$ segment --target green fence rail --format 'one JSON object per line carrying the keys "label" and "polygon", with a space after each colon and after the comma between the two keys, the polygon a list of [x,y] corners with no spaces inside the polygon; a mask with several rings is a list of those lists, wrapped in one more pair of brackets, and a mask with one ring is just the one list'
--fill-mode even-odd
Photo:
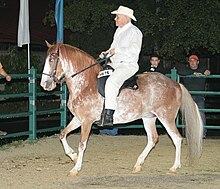
{"label": "green fence rail", "polygon": [[[60,89],[52,92],[38,91],[37,88],[39,88],[39,82],[36,81],[41,77],[41,74],[37,74],[35,69],[31,67],[30,74],[11,74],[13,80],[17,80],[24,79],[28,86],[28,92],[12,94],[0,94],[0,99],[26,98],[29,104],[28,111],[24,112],[5,114],[0,114],[0,122],[2,118],[3,119],[28,118],[29,120],[29,129],[26,131],[18,132],[14,133],[10,133],[5,136],[0,136],[0,138],[6,138],[22,136],[28,136],[28,140],[34,140],[37,138],[37,134],[40,133],[53,131],[57,131],[61,130],[66,127],[67,123],[67,106],[66,108],[67,100],[67,88],[65,84],[61,85]],[[39,129],[37,123],[38,117],[44,115],[50,115],[52,114],[59,114],[60,118],[60,125],[48,128]],[[37,104],[40,98],[44,98],[54,96],[59,96],[59,107],[47,110],[46,109],[42,110],[39,110]],[[143,124],[139,123],[137,124],[130,124],[116,125],[116,127],[124,129],[132,129],[143,128]],[[215,95],[220,97],[220,91],[210,91],[190,91],[191,94],[203,94],[209,96]],[[184,77],[177,74],[176,69],[172,69],[171,74],[167,74],[167,76],[176,81],[179,82],[181,77]],[[200,110],[209,113],[219,113],[220,109],[213,108],[202,109]],[[204,125],[208,129],[220,129],[220,125]],[[220,75],[211,75],[209,76],[201,76],[209,79],[220,79]],[[178,128],[182,128],[184,127],[181,123],[178,115],[176,122]],[[161,125],[157,125],[158,129],[162,127]],[[94,124],[93,129],[98,129]],[[196,77],[192,75],[193,76],[183,76],[186,77]]]}
{"label": "green fence rail", "polygon": [[[67,88],[65,84],[61,85],[60,90],[52,92],[48,92],[42,91],[44,92],[37,91],[37,86],[40,83],[36,81],[42,76],[40,74],[36,74],[36,69],[32,68],[31,67],[30,74],[11,74],[11,75],[13,79],[11,82],[17,82],[14,80],[21,80],[22,78],[22,82],[26,82],[28,86],[28,92],[12,94],[0,94],[0,99],[20,99],[24,99],[28,102],[29,106],[27,111],[25,112],[14,113],[4,114],[0,114],[0,121],[4,119],[27,118],[29,119],[29,128],[27,131],[12,133],[10,133],[5,136],[0,136],[0,138],[6,138],[22,136],[28,136],[29,141],[30,140],[35,140],[37,137],[37,133],[48,132],[60,130],[66,127],[66,120],[67,110],[66,106],[67,92]],[[37,124],[37,117],[41,115],[52,115],[55,114],[60,114],[60,125],[53,127],[38,129]],[[55,95],[59,95],[60,99],[59,97],[60,104],[59,108],[46,110],[38,110],[37,104],[38,98],[49,97],[50,97]]]}
{"label": "green fence rail", "polygon": [[[218,96],[220,100],[220,91],[212,91],[208,90],[206,91],[188,91],[193,95],[203,95],[207,97],[212,96]],[[174,76],[175,74],[176,76],[176,81],[179,82],[181,81],[181,78],[195,78],[198,76],[193,75],[183,76],[178,75],[176,69],[173,69]],[[220,113],[220,109],[214,108],[206,108],[204,109],[200,109],[200,111],[207,113]],[[210,75],[208,76],[202,75],[198,77],[204,78],[206,78],[206,81],[210,79],[211,80],[216,79],[220,79],[220,75]],[[205,125],[203,126],[207,129],[220,129],[220,125]],[[180,127],[184,127],[180,122],[178,118],[177,120],[177,126]],[[218,116],[220,119],[220,114]]]}

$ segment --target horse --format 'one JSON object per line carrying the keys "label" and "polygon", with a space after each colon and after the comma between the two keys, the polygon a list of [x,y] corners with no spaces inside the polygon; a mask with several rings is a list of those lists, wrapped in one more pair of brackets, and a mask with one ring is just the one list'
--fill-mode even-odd
{"label": "horse", "polygon": [[[142,152],[137,159],[132,172],[135,173],[141,171],[141,167],[149,153],[155,146],[159,139],[155,123],[157,118],[161,122],[171,139],[175,147],[175,161],[167,173],[177,173],[177,168],[181,168],[181,145],[183,138],[176,127],[175,120],[180,109],[186,129],[185,133],[188,147],[188,155],[190,162],[194,162],[200,158],[202,151],[202,143],[203,125],[199,110],[196,104],[193,100],[188,90],[181,84],[172,80],[164,75],[159,73],[148,72],[137,75],[138,90],[132,90],[126,88],[122,90],[117,98],[117,108],[114,114],[114,124],[128,123],[139,119],[143,120],[144,128],[147,134],[147,144]],[[103,108],[104,98],[99,93],[96,86],[98,74],[102,68],[97,62],[95,58],[82,50],[73,46],[60,42],[56,44],[51,44],[46,41],[48,49],[40,85],[42,86],[44,90],[51,91],[59,84],[65,80],[69,93],[69,97],[67,105],[70,111],[74,116],[67,126],[60,133],[60,139],[64,149],[65,154],[75,163],[73,168],[69,172],[69,176],[76,176],[82,168],[84,151],[85,151],[92,126],[94,122],[99,120]],[[78,154],[67,144],[67,134],[81,126],[80,139],[78,149]]]}

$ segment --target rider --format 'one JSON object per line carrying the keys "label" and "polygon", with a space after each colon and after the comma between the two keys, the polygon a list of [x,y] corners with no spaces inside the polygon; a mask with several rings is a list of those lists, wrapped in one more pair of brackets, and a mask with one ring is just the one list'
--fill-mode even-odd
{"label": "rider", "polygon": [[107,51],[103,51],[98,57],[102,58],[107,54],[111,56],[109,65],[114,68],[114,72],[110,75],[106,82],[105,91],[105,99],[104,112],[101,119],[99,126],[113,126],[113,115],[117,105],[116,99],[120,88],[124,82],[126,80],[132,76],[138,71],[139,67],[138,63],[139,55],[141,50],[142,40],[143,34],[137,27],[131,23],[131,19],[137,21],[133,14],[134,12],[133,10],[127,7],[123,6],[119,6],[119,8],[111,13],[116,15],[115,18],[115,23],[118,28],[116,30],[114,36],[113,41],[110,47]]}

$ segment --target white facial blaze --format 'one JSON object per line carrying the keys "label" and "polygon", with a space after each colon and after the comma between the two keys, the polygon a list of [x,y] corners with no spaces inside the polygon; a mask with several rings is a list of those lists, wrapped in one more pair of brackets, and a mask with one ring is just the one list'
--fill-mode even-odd
{"label": "white facial blaze", "polygon": [[[44,90],[48,90],[49,91],[53,90],[56,86],[56,84],[53,80],[53,79],[48,76],[51,73],[51,68],[49,62],[49,55],[46,59],[44,67],[42,76],[40,85],[42,86]],[[48,75],[46,75],[47,73]]]}

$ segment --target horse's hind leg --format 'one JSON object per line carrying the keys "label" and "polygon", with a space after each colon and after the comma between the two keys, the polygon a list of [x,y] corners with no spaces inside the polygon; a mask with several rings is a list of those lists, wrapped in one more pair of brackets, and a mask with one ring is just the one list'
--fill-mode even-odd
{"label": "horse's hind leg", "polygon": [[133,169],[133,173],[135,173],[141,171],[141,166],[144,162],[145,159],[148,155],[151,150],[156,144],[158,140],[158,134],[156,128],[155,121],[156,123],[156,117],[152,117],[154,118],[142,118],[144,125],[145,130],[147,133],[148,141],[147,145],[141,154],[138,158],[136,163]]}
{"label": "horse's hind leg", "polygon": [[70,157],[73,162],[75,163],[77,158],[77,153],[75,153],[73,149],[68,145],[67,140],[66,138],[68,133],[78,128],[81,124],[81,123],[75,116],[68,125],[60,134],[60,139],[62,143],[64,150],[65,154]]}
{"label": "horse's hind leg", "polygon": [[182,137],[179,132],[176,126],[174,118],[173,121],[168,121],[160,120],[162,124],[163,124],[172,140],[175,146],[176,151],[175,154],[175,161],[173,165],[169,170],[170,173],[176,173],[176,169],[179,168],[181,168],[181,149]]}
{"label": "horse's hind leg", "polygon": [[87,122],[83,122],[81,126],[81,135],[79,144],[78,149],[78,157],[75,165],[73,169],[70,171],[69,176],[76,176],[81,169],[82,167],[83,158],[84,152],[86,148],[89,135],[89,134],[91,130],[92,122],[94,121],[85,121]]}

